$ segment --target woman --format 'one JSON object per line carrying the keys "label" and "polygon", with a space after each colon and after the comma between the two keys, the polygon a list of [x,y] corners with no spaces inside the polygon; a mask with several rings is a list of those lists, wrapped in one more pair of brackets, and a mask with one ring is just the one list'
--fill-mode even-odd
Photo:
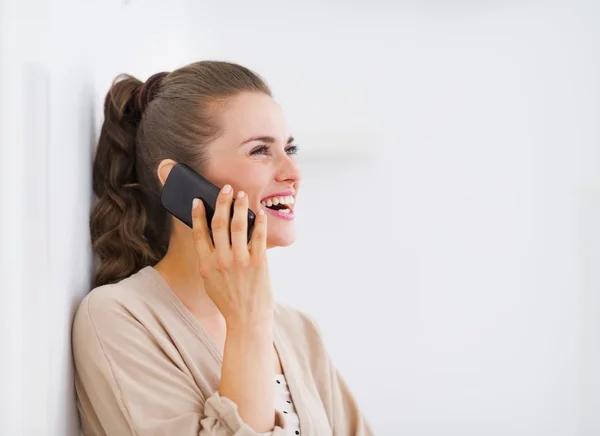
{"label": "woman", "polygon": [[[294,243],[294,205],[301,177],[293,156],[296,149],[279,106],[272,100],[269,88],[257,75],[242,66],[223,62],[198,62],[170,73],[159,73],[143,83],[127,75],[114,83],[105,100],[105,116],[93,168],[93,187],[98,199],[90,218],[92,244],[99,261],[94,290],[83,300],[74,319],[73,337],[77,399],[85,436],[216,435],[369,435],[373,434],[349,391],[330,361],[316,326],[304,313],[273,303],[265,249]],[[212,222],[214,245],[209,236],[202,201],[192,203],[193,230],[163,210],[158,195],[173,165],[183,161],[222,188]],[[246,240],[248,207],[258,213],[250,244]],[[234,216],[229,227],[229,211],[235,196]]]}

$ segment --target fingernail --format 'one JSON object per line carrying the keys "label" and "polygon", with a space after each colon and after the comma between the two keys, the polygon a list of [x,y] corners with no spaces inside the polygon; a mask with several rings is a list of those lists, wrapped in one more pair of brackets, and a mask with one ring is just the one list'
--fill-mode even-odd
{"label": "fingernail", "polygon": [[228,185],[228,184],[224,186],[222,190],[223,193],[227,194],[232,191],[230,190],[232,189],[230,185]]}
{"label": "fingernail", "polygon": [[243,198],[245,194],[244,191],[239,191],[237,195],[238,200],[239,199]]}
{"label": "fingernail", "polygon": [[265,213],[263,209],[261,209],[258,211],[258,215],[264,215],[264,213]]}
{"label": "fingernail", "polygon": [[199,199],[195,198],[197,199],[194,199],[192,205],[193,209],[197,208],[197,207],[199,204]]}

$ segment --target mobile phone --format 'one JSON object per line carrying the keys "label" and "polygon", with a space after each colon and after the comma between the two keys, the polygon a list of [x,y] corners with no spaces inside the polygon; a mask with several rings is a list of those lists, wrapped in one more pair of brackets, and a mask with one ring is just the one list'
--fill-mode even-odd
{"label": "mobile phone", "polygon": [[[161,190],[161,202],[163,207],[171,214],[191,228],[192,228],[192,201],[197,198],[203,201],[210,238],[214,243],[211,226],[212,221],[215,211],[217,198],[220,192],[219,188],[184,163],[177,163],[171,170]],[[256,216],[252,210],[248,209],[248,232],[247,241],[249,242],[251,238]],[[233,200],[229,218],[230,222],[233,217],[234,204],[235,200]]]}

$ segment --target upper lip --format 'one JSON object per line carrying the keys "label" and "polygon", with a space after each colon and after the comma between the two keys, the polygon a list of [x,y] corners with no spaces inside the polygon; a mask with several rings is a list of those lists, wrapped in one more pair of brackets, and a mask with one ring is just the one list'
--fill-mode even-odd
{"label": "upper lip", "polygon": [[294,190],[287,190],[272,194],[271,194],[261,199],[261,202],[274,197],[282,197],[291,196],[295,197],[296,191]]}

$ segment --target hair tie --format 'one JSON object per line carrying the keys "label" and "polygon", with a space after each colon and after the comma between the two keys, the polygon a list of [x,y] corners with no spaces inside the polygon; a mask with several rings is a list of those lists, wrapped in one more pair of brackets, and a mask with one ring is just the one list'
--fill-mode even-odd
{"label": "hair tie", "polygon": [[155,74],[148,78],[146,82],[141,86],[137,94],[137,102],[142,114],[146,111],[147,106],[156,94],[160,86],[162,79],[169,73],[165,72],[161,72]]}

